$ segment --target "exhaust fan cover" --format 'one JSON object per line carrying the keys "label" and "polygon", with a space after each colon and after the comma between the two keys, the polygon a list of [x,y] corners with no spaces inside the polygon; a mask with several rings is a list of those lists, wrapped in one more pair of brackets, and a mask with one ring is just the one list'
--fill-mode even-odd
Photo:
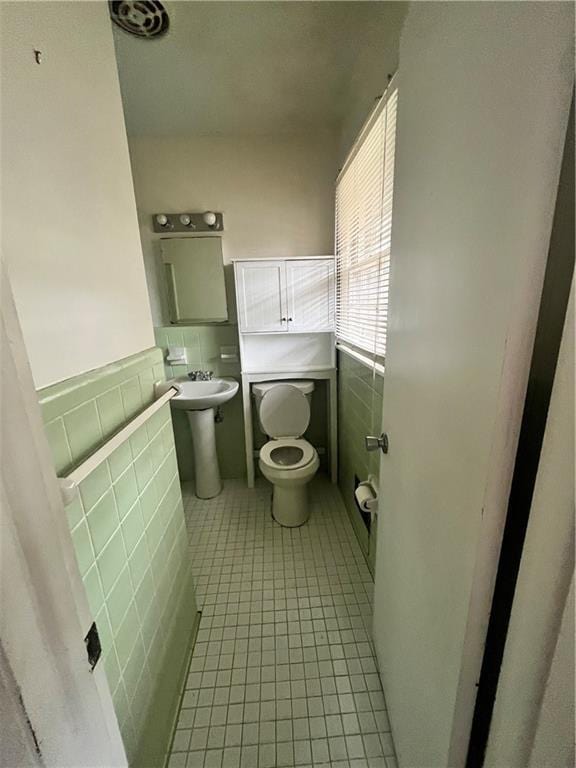
{"label": "exhaust fan cover", "polygon": [[111,18],[115,24],[128,33],[140,38],[149,39],[163,36],[169,30],[169,16],[163,4],[157,0],[137,0],[133,1],[123,0],[110,0],[109,5]]}

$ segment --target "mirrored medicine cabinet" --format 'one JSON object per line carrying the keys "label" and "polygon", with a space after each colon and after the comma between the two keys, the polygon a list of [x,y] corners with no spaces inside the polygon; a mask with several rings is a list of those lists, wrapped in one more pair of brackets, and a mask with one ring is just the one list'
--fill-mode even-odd
{"label": "mirrored medicine cabinet", "polygon": [[224,322],[228,321],[228,310],[227,306],[221,238],[214,236],[205,237],[167,238],[160,240],[161,255],[165,273],[169,302],[170,322],[174,324]]}

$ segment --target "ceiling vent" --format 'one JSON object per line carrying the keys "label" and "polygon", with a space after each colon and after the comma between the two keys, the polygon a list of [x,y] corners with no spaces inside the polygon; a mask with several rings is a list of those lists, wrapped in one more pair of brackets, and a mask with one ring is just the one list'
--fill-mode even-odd
{"label": "ceiling vent", "polygon": [[127,0],[111,0],[109,4],[110,14],[114,23],[126,32],[139,38],[150,39],[161,37],[168,31],[170,23],[168,14],[162,3],[157,0],[136,0],[132,2]]}

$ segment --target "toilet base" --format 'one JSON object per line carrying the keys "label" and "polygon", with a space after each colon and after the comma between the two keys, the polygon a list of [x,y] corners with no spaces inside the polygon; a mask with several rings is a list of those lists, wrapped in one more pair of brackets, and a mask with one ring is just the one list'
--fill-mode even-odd
{"label": "toilet base", "polygon": [[285,527],[297,527],[306,523],[309,518],[308,496],[306,484],[299,484],[291,486],[286,486],[274,485],[273,491],[272,516],[276,522]]}

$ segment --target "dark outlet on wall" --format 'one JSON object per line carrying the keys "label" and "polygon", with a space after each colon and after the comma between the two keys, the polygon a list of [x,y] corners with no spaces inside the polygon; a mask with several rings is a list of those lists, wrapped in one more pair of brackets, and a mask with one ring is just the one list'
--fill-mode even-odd
{"label": "dark outlet on wall", "polygon": [[[370,534],[371,528],[371,517],[370,513],[362,510],[358,504],[354,495],[355,505],[363,521],[365,526]],[[354,477],[354,492],[360,483],[360,478],[356,475]]]}
{"label": "dark outlet on wall", "polygon": [[89,663],[92,670],[94,669],[101,655],[101,645],[96,624],[94,622],[91,626],[84,640],[86,646]]}

